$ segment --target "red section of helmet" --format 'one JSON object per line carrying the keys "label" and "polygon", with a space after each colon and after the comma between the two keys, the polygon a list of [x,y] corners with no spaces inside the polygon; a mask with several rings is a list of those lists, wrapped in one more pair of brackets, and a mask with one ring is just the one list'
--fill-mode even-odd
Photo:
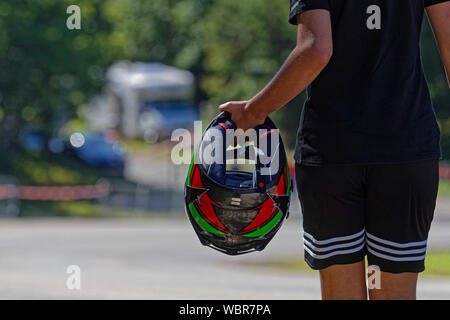
{"label": "red section of helmet", "polygon": [[220,208],[220,206],[212,201],[205,192],[201,197],[200,203],[197,199],[194,203],[198,211],[203,218],[204,219],[211,225],[217,229],[225,233],[229,233],[228,231],[223,225],[220,221],[215,213],[213,206],[219,208]]}
{"label": "red section of helmet", "polygon": [[223,128],[228,132],[230,131],[230,128],[224,123],[219,123],[218,125],[222,127]]}
{"label": "red section of helmet", "polygon": [[[217,216],[214,210],[214,206],[218,208],[222,208],[219,205],[212,201],[205,191],[200,197],[200,199],[196,200],[194,204],[202,217],[210,224],[217,229],[225,233],[229,233],[225,227],[220,221]],[[203,184],[201,180],[200,172],[196,165],[194,165],[191,182],[191,186],[197,188],[204,188]]]}
{"label": "red section of helmet", "polygon": [[253,231],[263,226],[267,223],[278,213],[278,209],[275,205],[275,203],[272,198],[269,197],[263,204],[258,207],[257,207],[252,210],[257,210],[259,211],[255,219],[245,228],[239,233],[241,234],[245,234]]}
{"label": "red section of helmet", "polygon": [[[245,234],[253,231],[260,228],[270,221],[279,211],[278,206],[277,208],[273,199],[269,197],[261,206],[257,207],[252,210],[259,210],[258,214],[254,220],[244,229],[239,233]],[[274,192],[272,193],[275,195],[286,195],[287,191],[287,185],[286,168],[284,168],[280,177],[280,179]]]}
{"label": "red section of helmet", "polygon": [[201,179],[200,172],[196,164],[194,164],[191,175],[191,186],[195,188],[203,188],[203,184]]}
{"label": "red section of helmet", "polygon": [[270,134],[274,133],[278,131],[277,129],[272,129],[267,131],[266,131],[260,135],[260,138],[262,138]]}
{"label": "red section of helmet", "polygon": [[275,190],[273,194],[276,195],[286,195],[287,191],[286,170],[284,169],[281,174],[280,179]]}

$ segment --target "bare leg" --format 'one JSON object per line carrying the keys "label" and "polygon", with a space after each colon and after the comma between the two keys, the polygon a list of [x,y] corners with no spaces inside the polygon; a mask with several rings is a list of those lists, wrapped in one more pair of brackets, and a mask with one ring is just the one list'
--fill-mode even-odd
{"label": "bare leg", "polygon": [[366,276],[365,273],[365,266],[364,261],[347,265],[337,265],[329,267],[320,271],[320,275],[322,294],[322,300],[367,300]]}
{"label": "bare leg", "polygon": [[371,300],[416,300],[416,290],[418,275],[417,273],[406,273],[394,274],[385,272],[381,272],[381,289],[373,289],[369,290],[369,295]]}

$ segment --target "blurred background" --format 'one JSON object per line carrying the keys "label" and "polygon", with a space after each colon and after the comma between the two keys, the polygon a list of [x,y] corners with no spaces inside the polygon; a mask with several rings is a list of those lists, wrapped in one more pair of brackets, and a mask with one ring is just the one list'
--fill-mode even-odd
{"label": "blurred background", "polygon": [[[320,298],[317,274],[308,271],[302,260],[301,216],[295,193],[289,221],[265,252],[249,256],[230,258],[202,247],[184,216],[183,189],[187,167],[173,165],[170,156],[174,142],[169,141],[172,131],[177,128],[192,129],[194,120],[209,122],[217,112],[217,105],[230,100],[247,100],[258,92],[276,72],[296,44],[296,28],[287,23],[289,1],[269,2],[265,0],[101,0],[77,1],[55,0],[2,0],[0,4],[0,196],[0,298],[266,298]],[[446,163],[450,156],[450,96],[441,62],[428,21],[425,17],[422,40],[423,61],[442,135],[443,156],[439,200],[431,238],[427,270],[419,288],[419,298],[450,298],[450,237],[446,231],[450,224],[450,170]],[[292,157],[304,93],[273,115]],[[73,291],[66,289],[66,266],[80,265],[83,276],[83,290]],[[81,30],[69,30],[66,25],[68,7],[74,3],[81,9]]]}

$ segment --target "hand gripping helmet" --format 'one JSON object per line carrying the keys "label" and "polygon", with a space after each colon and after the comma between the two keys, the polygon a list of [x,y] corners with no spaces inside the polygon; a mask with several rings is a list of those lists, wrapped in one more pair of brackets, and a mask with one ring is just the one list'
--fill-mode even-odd
{"label": "hand gripping helmet", "polygon": [[[263,250],[275,235],[288,215],[291,187],[289,171],[284,146],[274,123],[268,117],[264,124],[252,130],[254,135],[246,133],[244,143],[236,143],[235,126],[228,112],[223,112],[214,119],[203,134],[202,139],[193,157],[185,184],[185,206],[187,215],[202,244],[227,254],[234,255]],[[236,164],[238,162],[247,164],[246,170],[237,170]],[[250,164],[253,170],[247,170]]]}

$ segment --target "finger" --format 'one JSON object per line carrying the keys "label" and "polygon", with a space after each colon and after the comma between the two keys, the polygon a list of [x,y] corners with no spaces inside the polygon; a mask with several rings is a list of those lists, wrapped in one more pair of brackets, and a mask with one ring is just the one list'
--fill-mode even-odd
{"label": "finger", "polygon": [[229,103],[224,103],[226,104],[223,104],[219,106],[219,110],[224,111],[228,111],[229,109]]}

